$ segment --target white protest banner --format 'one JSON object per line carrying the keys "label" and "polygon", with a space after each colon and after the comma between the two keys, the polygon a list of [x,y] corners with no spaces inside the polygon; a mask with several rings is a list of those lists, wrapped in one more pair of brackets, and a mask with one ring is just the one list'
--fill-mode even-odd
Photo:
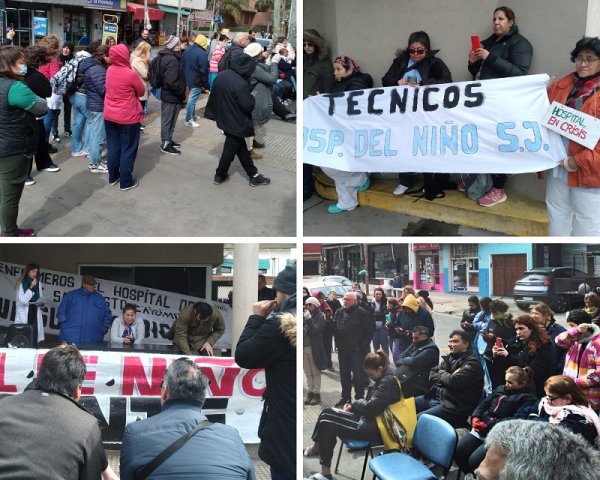
{"label": "white protest banner", "polygon": [[567,155],[559,135],[540,127],[540,122],[549,106],[546,90],[547,74],[416,87],[388,87],[321,95],[304,99],[303,162],[345,171],[384,172],[481,173],[520,173],[542,171],[553,167]]}
{"label": "white protest banner", "polygon": [[[137,305],[137,316],[144,322],[146,339],[163,339],[181,310],[191,303],[202,301],[209,304],[223,315],[226,327],[225,333],[214,346],[218,349],[231,348],[232,332],[232,320],[231,307],[224,303],[133,285],[97,279],[97,291],[103,295],[115,318],[122,314],[122,309],[127,302]],[[45,334],[58,335],[59,329],[56,314],[61,300],[66,293],[81,286],[81,276],[52,270],[41,270],[41,279],[43,294],[47,301],[45,307],[41,307]],[[24,266],[4,262],[0,262],[0,326],[8,326],[14,322],[16,307],[16,283],[23,270]],[[111,337],[107,332],[106,341]]]}
{"label": "white protest banner", "polygon": [[547,128],[554,131],[563,136],[590,149],[594,149],[600,138],[600,120],[595,117],[554,101],[550,106],[543,120],[542,125]]}
{"label": "white protest banner", "polygon": [[[103,442],[119,444],[126,424],[139,419],[144,419],[160,411],[160,385],[167,367],[181,355],[92,351],[82,351],[87,371],[82,387],[82,404],[100,420]],[[212,421],[218,421],[236,427],[245,443],[258,443],[257,431],[262,409],[261,398],[266,386],[264,369],[241,369],[231,357],[193,357],[193,361],[198,364],[210,381],[203,411]],[[0,396],[21,393],[37,374],[43,357],[48,350],[22,349],[0,349]]]}

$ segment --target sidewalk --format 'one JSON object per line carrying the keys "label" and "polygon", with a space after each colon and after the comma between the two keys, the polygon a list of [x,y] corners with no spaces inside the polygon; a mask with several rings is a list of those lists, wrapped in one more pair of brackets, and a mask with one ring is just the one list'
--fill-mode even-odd
{"label": "sidewalk", "polygon": [[[182,144],[180,157],[160,152],[160,102],[151,96],[145,131],[141,136],[139,149],[134,169],[134,178],[139,179],[139,187],[122,193],[117,186],[108,186],[107,174],[92,174],[88,169],[88,159],[70,157],[70,140],[64,135],[56,146],[60,151],[51,157],[62,171],[51,173],[32,171],[36,185],[25,187],[20,204],[18,223],[21,228],[35,228],[39,236],[144,236],[153,237],[166,236],[205,237],[228,236],[296,236],[296,163],[295,151],[296,125],[274,118],[266,124],[267,136],[263,159],[255,162],[259,172],[272,179],[269,186],[251,187],[237,158],[230,168],[231,181],[219,186],[213,185],[213,179],[225,138],[213,122],[203,118],[203,108],[208,100],[205,95],[197,104],[200,128],[184,127],[185,110],[180,111],[173,139]],[[59,118],[59,130],[62,135],[63,119]]]}

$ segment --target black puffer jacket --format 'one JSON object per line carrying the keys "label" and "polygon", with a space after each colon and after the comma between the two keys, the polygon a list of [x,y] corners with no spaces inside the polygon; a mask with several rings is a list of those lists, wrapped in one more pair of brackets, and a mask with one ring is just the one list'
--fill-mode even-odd
{"label": "black puffer jacket", "polygon": [[467,66],[474,79],[481,67],[480,80],[527,75],[532,61],[533,49],[529,41],[518,33],[518,27],[514,23],[508,34],[500,39],[494,34],[482,41],[482,47],[489,51],[489,55],[485,61],[481,60]]}
{"label": "black puffer jacket", "polygon": [[495,389],[491,395],[482,400],[472,413],[473,418],[478,418],[485,422],[490,430],[500,420],[513,417],[520,408],[527,408],[528,406],[537,405],[538,399],[534,393],[527,387],[519,390],[507,390],[504,385]]}
{"label": "black puffer jacket", "polygon": [[369,351],[369,347],[375,328],[375,323],[372,316],[372,313],[357,305],[347,308],[342,308],[338,309],[334,317],[334,329],[336,345],[340,351],[347,352],[357,351],[365,353]]}
{"label": "black puffer jacket", "polygon": [[251,93],[249,80],[256,67],[256,62],[244,53],[232,60],[231,68],[223,71],[216,77],[205,111],[205,117],[216,121],[218,128],[229,134],[239,137],[249,137],[254,135],[254,128],[251,114],[255,104],[255,100]]}
{"label": "black puffer jacket", "polygon": [[349,91],[356,90],[369,89],[373,87],[373,82],[372,78],[369,74],[358,72],[345,77],[340,81],[336,81],[333,85],[330,91],[332,93],[336,93]]}
{"label": "black puffer jacket", "polygon": [[438,364],[439,354],[439,349],[430,338],[424,342],[412,343],[400,356],[396,362],[396,374],[402,383],[403,393],[405,397],[417,396],[426,393],[430,386],[429,375],[430,371]]}
{"label": "black puffer jacket", "polygon": [[[419,73],[422,79],[422,85],[426,85],[448,83],[452,82],[451,72],[442,60],[434,56],[428,56],[413,66]],[[408,67],[409,55],[408,51],[403,51],[395,58],[387,72],[382,79],[382,85],[385,87],[398,85],[397,81],[402,78],[407,71]]]}
{"label": "black puffer jacket", "polygon": [[352,405],[352,412],[355,412],[369,419],[373,419],[380,414],[390,405],[400,400],[400,392],[396,378],[392,369],[387,368],[382,377],[376,381],[373,385],[369,387],[366,398],[357,400]]}
{"label": "black puffer jacket", "polygon": [[161,101],[166,103],[177,104],[182,104],[184,100],[186,88],[185,78],[183,70],[182,57],[181,52],[176,52],[168,48],[164,48],[158,52],[160,59],[160,69],[162,73]]}

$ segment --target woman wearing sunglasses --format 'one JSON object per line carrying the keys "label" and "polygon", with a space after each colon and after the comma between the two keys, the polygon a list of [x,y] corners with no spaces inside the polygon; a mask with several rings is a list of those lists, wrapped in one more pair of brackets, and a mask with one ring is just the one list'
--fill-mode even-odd
{"label": "woman wearing sunglasses", "polygon": [[[407,49],[399,50],[392,64],[382,79],[383,87],[396,86],[407,86],[416,87],[420,85],[442,84],[452,82],[451,72],[443,61],[435,56],[440,50],[432,50],[429,35],[423,31],[410,33]],[[399,177],[400,183],[393,192],[394,196],[400,197],[414,186],[416,177],[414,173],[401,173]]]}
{"label": "woman wearing sunglasses", "polygon": [[[527,75],[532,61],[533,50],[529,41],[519,33],[515,20],[515,13],[510,7],[502,6],[494,10],[492,24],[494,32],[491,36],[481,42],[480,48],[469,52],[468,59],[468,68],[474,80],[482,80]],[[504,190],[504,186],[507,178],[507,174],[492,174],[492,188],[478,201],[481,206],[489,207],[505,201],[507,197]]]}

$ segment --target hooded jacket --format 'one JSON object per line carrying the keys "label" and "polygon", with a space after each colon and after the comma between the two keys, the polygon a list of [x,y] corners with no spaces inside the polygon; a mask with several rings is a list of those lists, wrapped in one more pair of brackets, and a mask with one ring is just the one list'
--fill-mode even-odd
{"label": "hooded jacket", "polygon": [[600,329],[597,325],[589,324],[592,328],[592,333],[584,336],[579,331],[577,327],[571,328],[557,336],[555,342],[561,348],[568,349],[564,367],[563,374],[573,379],[583,390],[591,405],[594,410],[600,410]]}
{"label": "hooded jacket", "polygon": [[129,54],[127,46],[122,43],[111,48],[109,52],[109,56],[111,60],[111,64],[107,71],[106,82],[106,90],[104,110],[104,119],[115,123],[128,125],[131,124],[141,123],[143,119],[143,110],[139,99],[145,92],[145,87],[138,73],[131,68],[129,61]]}
{"label": "hooded jacket", "polygon": [[485,422],[489,430],[501,420],[513,417],[519,409],[538,404],[538,399],[535,394],[526,387],[522,389],[514,390],[509,390],[503,385],[496,388],[493,392],[480,402],[471,415],[472,418],[478,418]]}
{"label": "hooded jacket", "polygon": [[[418,71],[422,79],[422,85],[427,85],[449,83],[453,82],[450,70],[442,60],[432,55],[431,55],[411,66]],[[398,86],[398,82],[405,74],[408,70],[408,64],[410,57],[408,51],[400,51],[390,67],[382,79],[382,84],[384,87],[393,86]]]}
{"label": "hooded jacket", "polygon": [[160,59],[159,63],[163,81],[161,89],[161,101],[166,103],[179,104],[183,104],[185,97],[186,84],[183,69],[181,52],[174,51],[168,48],[165,48],[158,52]]}
{"label": "hooded jacket", "polygon": [[182,57],[185,80],[187,87],[192,88],[209,88],[208,75],[209,68],[207,52],[197,43],[195,43],[185,50]]}
{"label": "hooded jacket", "polygon": [[407,335],[400,336],[400,352],[407,348],[411,344],[411,340],[409,333],[415,326],[420,325],[427,327],[429,330],[432,338],[434,334],[435,328],[431,315],[421,306],[413,295],[409,294],[404,300],[401,307],[407,307],[414,313],[412,314],[401,308],[397,315],[399,327],[403,329],[407,332]]}
{"label": "hooded jacket", "polygon": [[215,78],[205,111],[205,117],[216,121],[218,128],[231,135],[239,137],[249,137],[254,135],[254,129],[252,119],[252,112],[255,104],[255,100],[251,93],[249,80],[256,67],[256,61],[244,53],[232,60],[230,68],[222,72]]}
{"label": "hooded jacket", "polygon": [[303,38],[304,42],[311,42],[315,44],[315,52],[311,55],[304,54],[303,80],[304,84],[303,89],[303,97],[306,98],[311,95],[329,93],[334,83],[334,78],[332,62],[329,58],[327,45],[316,30],[309,29],[304,31]]}
{"label": "hooded jacket", "polygon": [[261,125],[266,123],[271,117],[273,109],[273,99],[272,101],[273,86],[277,79],[278,73],[278,68],[277,64],[266,65],[266,64],[257,62],[256,67],[251,77],[250,81],[252,92],[255,97],[255,106],[252,113],[253,121],[255,125]]}
{"label": "hooded jacket", "polygon": [[403,393],[406,398],[421,395],[427,392],[430,386],[429,375],[430,371],[438,364],[439,354],[439,349],[430,338],[422,342],[413,343],[405,350],[400,354],[399,358],[395,361],[397,368],[395,373],[402,383]]}

